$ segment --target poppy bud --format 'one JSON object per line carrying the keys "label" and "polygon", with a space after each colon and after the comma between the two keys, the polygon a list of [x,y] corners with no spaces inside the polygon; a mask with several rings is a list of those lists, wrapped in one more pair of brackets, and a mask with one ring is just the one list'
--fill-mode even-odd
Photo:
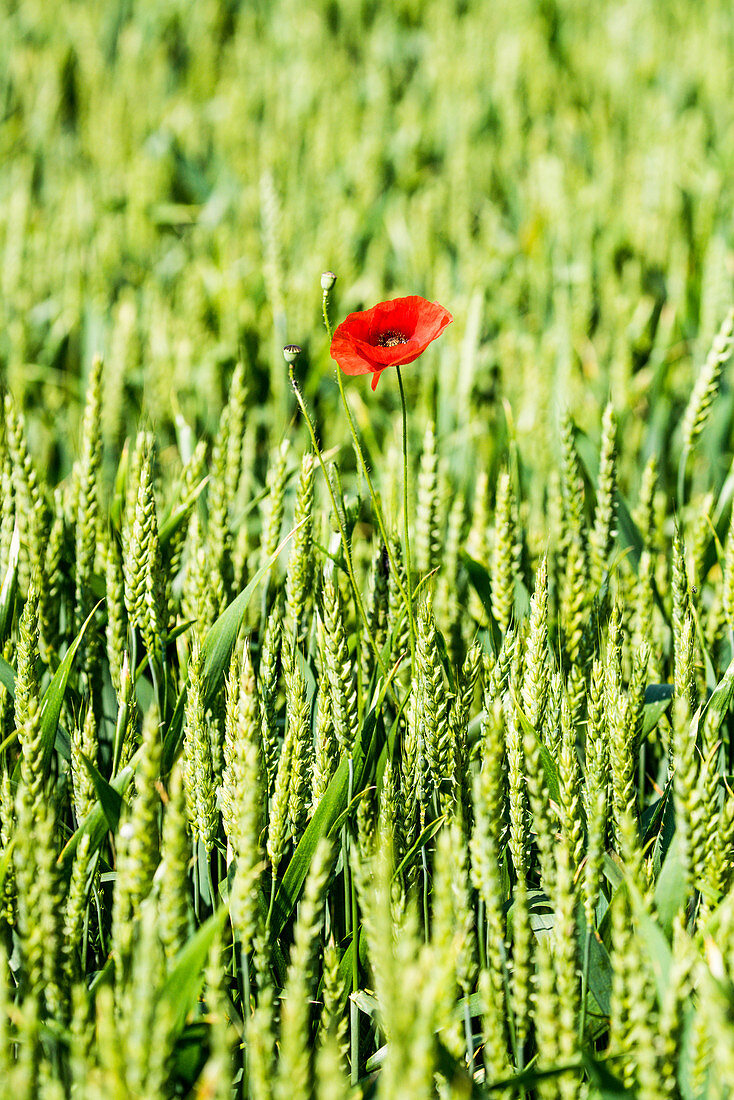
{"label": "poppy bud", "polygon": [[321,286],[323,291],[327,292],[331,290],[335,284],[337,277],[335,273],[330,271],[328,271],[321,274]]}
{"label": "poppy bud", "polygon": [[302,350],[300,346],[293,344],[284,346],[283,351],[284,359],[288,365],[293,365],[300,354]]}

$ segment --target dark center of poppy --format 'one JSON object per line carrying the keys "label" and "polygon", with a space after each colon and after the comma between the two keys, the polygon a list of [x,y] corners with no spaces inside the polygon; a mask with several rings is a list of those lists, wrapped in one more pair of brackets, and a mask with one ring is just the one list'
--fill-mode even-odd
{"label": "dark center of poppy", "polygon": [[377,345],[384,347],[392,347],[407,343],[408,339],[403,333],[393,330],[389,330],[380,334],[377,339]]}

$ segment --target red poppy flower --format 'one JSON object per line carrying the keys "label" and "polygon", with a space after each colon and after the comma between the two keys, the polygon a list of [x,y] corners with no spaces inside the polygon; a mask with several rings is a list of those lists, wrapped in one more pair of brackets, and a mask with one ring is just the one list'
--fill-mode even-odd
{"label": "red poppy flower", "polygon": [[390,366],[401,366],[413,362],[453,319],[452,315],[438,303],[413,295],[379,303],[370,309],[350,314],[337,328],[332,339],[330,355],[347,375],[372,374],[372,389],[375,389],[382,371]]}

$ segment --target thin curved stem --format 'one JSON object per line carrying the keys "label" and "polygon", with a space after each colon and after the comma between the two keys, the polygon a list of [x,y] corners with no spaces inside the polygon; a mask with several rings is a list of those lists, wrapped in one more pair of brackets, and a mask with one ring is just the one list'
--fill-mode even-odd
{"label": "thin curved stem", "polygon": [[[350,851],[348,827],[345,821],[342,839],[345,880],[345,887],[348,882],[348,894],[346,900],[348,904],[349,924],[352,935],[352,992],[357,993],[359,986],[359,932],[355,883],[350,861]],[[350,998],[350,1083],[355,1086],[358,1082],[359,1058],[359,1017],[357,1005],[354,1000]],[[351,804],[354,784],[354,763],[351,753],[349,757],[348,798],[347,806]]]}
{"label": "thin curved stem", "polygon": [[322,312],[325,326],[329,342],[333,339],[333,333],[328,314],[329,291],[325,289],[322,295]]}
{"label": "thin curved stem", "polygon": [[429,900],[428,867],[426,851],[426,845],[424,844],[421,849],[422,874],[422,890],[423,912],[424,936],[425,942],[428,943],[430,938],[429,923]]}
{"label": "thin curved stem", "polygon": [[415,631],[412,603],[412,576],[411,555],[409,531],[409,503],[408,480],[408,451],[407,428],[407,410],[401,368],[396,366],[402,410],[402,438],[403,460],[403,497],[406,580],[409,597],[407,605],[408,609],[412,643],[414,647]]}
{"label": "thin curved stem", "polygon": [[368,638],[382,673],[387,681],[390,676],[369,624],[354,573],[350,547],[347,535],[329,476],[324,463],[320,448],[317,441],[314,427],[295,379],[292,365],[289,365],[289,375],[292,387],[310,434],[313,447],[320,465],[331,500],[334,515],[339,529],[347,569],[356,604]]}
{"label": "thin curved stem", "polygon": [[[337,367],[336,374],[341,396],[355,448],[368,488],[380,531],[396,584],[407,609],[410,628],[411,666],[415,667],[415,632],[410,591],[409,546],[406,547],[407,591],[401,580],[398,566],[391,543],[388,537],[380,503],[374,488],[345,392],[341,373]],[[405,456],[405,405],[403,400],[404,465],[404,470],[408,468]],[[406,535],[407,533],[407,511],[406,513]],[[402,381],[400,384],[402,394]],[[398,378],[400,379],[399,367]]]}

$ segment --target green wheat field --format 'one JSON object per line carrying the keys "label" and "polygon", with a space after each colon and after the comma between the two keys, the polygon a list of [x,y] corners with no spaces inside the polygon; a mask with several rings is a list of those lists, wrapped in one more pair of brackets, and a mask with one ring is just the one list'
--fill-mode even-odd
{"label": "green wheat field", "polygon": [[[577,1100],[726,1100],[734,1094],[734,102],[734,12],[726,0],[91,0],[0,0],[0,1094],[13,1100],[348,1100]],[[329,354],[329,327],[381,301],[415,293],[448,308],[455,321],[412,365],[386,369],[379,388],[341,374]]]}

